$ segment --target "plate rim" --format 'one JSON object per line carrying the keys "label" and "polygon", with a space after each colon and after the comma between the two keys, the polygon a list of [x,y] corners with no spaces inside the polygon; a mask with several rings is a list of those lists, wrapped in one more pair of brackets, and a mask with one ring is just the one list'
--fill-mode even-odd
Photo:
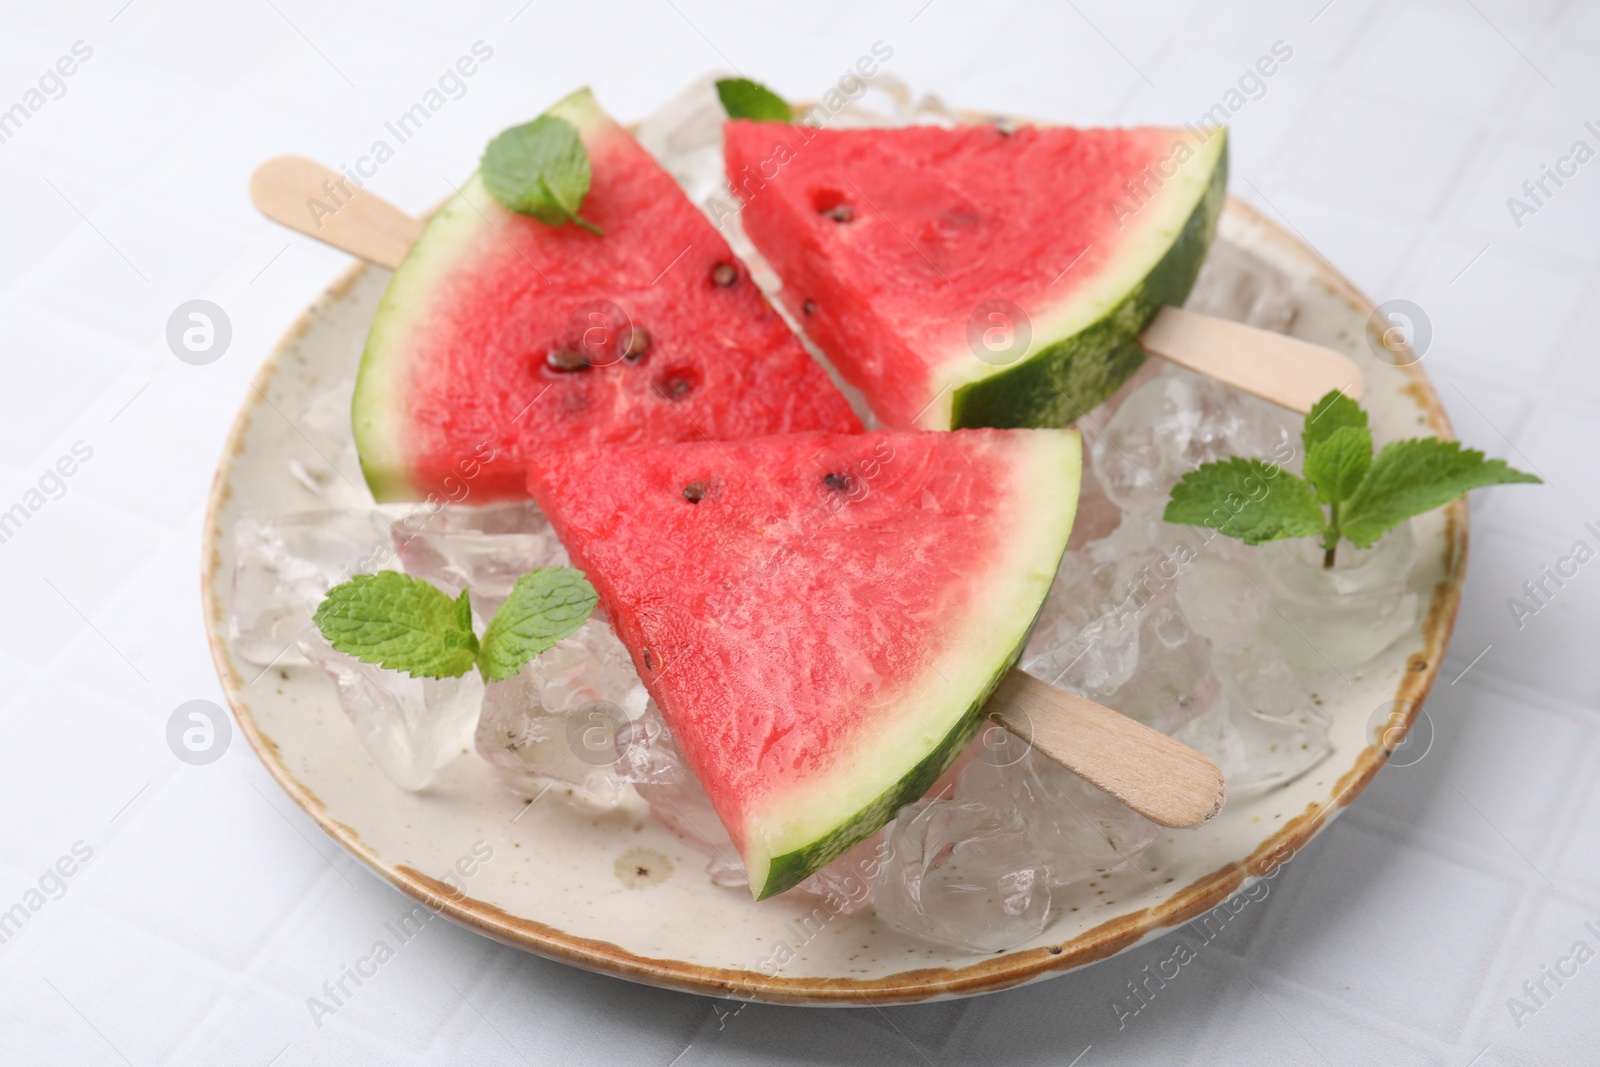
{"label": "plate rim", "polygon": [[[692,993],[779,1004],[815,1006],[868,1006],[915,1003],[994,992],[1053,976],[1108,958],[1209,912],[1249,882],[1269,876],[1331,822],[1363,791],[1410,729],[1440,671],[1462,597],[1469,537],[1467,504],[1462,499],[1445,506],[1445,572],[1433,590],[1422,626],[1424,649],[1411,655],[1393,698],[1405,716],[1355,756],[1353,766],[1333,782],[1329,800],[1311,803],[1242,860],[1224,865],[1195,880],[1158,905],[1114,918],[1061,943],[988,956],[963,966],[916,968],[873,979],[780,976],[640,955],[606,941],[574,935],[473,898],[406,865],[382,860],[352,828],[332,816],[319,798],[286,767],[275,742],[260,728],[242,692],[248,686],[227,657],[226,610],[221,594],[231,577],[220,575],[219,512],[231,496],[234,462],[243,450],[246,433],[287,350],[311,329],[320,311],[343,299],[372,266],[357,260],[312,301],[278,341],[254,375],[226,438],[207,499],[201,558],[201,593],[208,645],[224,696],[242,733],[275,782],[330,837],[401,892],[460,925],[498,941],[556,961],[640,983]],[[1230,194],[1226,209],[1312,263],[1318,280],[1371,318],[1375,303],[1313,249],[1254,208]],[[1419,359],[1401,367],[1410,380],[1401,390],[1415,398],[1430,430],[1446,441],[1455,439],[1446,411]]]}

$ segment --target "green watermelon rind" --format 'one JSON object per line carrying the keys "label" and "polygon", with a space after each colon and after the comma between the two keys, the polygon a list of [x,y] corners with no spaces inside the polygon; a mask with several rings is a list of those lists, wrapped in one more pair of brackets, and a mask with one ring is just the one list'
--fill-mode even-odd
{"label": "green watermelon rind", "polygon": [[413,481],[403,416],[405,405],[400,397],[407,361],[403,345],[429,295],[459,262],[482,223],[466,199],[470,191],[482,191],[477,174],[432,217],[390,281],[374,315],[359,367],[352,402],[352,427],[363,475],[376,502],[420,500],[425,490]]}
{"label": "green watermelon rind", "polygon": [[953,389],[950,428],[985,426],[1003,428],[1069,426],[1113,394],[1142,364],[1147,355],[1136,340],[1163,305],[1181,306],[1192,288],[1211,245],[1225,201],[1228,165],[1226,130],[1213,135],[1223,139],[1211,177],[1181,230],[1159,262],[1112,308],[1090,326],[1035,353],[1016,365]]}
{"label": "green watermelon rind", "polygon": [[1008,671],[1013,667],[1032,631],[1031,623],[1029,629],[1004,663],[987,682],[962,719],[930,753],[891,788],[883,793],[870,805],[809,846],[771,859],[765,884],[755,891],[755,899],[761,900],[794,887],[827,864],[847,852],[888,821],[898,810],[922,798],[975,735],[983,721],[981,710]]}
{"label": "green watermelon rind", "polygon": [[[475,172],[430,219],[393,276],[374,314],[358,372],[352,404],[352,424],[362,472],[376,502],[419,501],[438,488],[418,484],[413,475],[411,457],[416,442],[409,439],[404,390],[409,361],[406,340],[429,309],[429,299],[481,239],[494,245],[505,240],[492,218],[506,212],[485,187],[480,172]],[[568,95],[545,112],[569,120],[587,140],[616,128],[586,87]]]}
{"label": "green watermelon rind", "polygon": [[[1031,500],[1041,505],[1026,517],[1033,525],[1047,518],[1047,500],[1062,499],[1065,507],[1057,506],[1057,527],[1046,533],[1048,550],[1033,549],[1032,570],[1019,595],[1027,595],[1028,603],[1017,602],[1018,608],[1029,613],[1014,642],[991,661],[974,697],[942,737],[931,744],[924,756],[886,788],[865,803],[853,805],[835,824],[811,835],[804,845],[774,854],[763,865],[747,852],[746,857],[753,895],[758,901],[790,889],[873,833],[903,807],[921,798],[973,737],[984,719],[980,712],[1008,670],[1014,666],[1034,628],[1062,558],[1076,516],[1077,488],[1082,476],[1082,443],[1076,432],[1065,431],[1071,442],[1066,467],[1053,466],[1062,455],[1047,456],[1031,474],[1037,489]],[[947,670],[937,671],[945,679]]]}

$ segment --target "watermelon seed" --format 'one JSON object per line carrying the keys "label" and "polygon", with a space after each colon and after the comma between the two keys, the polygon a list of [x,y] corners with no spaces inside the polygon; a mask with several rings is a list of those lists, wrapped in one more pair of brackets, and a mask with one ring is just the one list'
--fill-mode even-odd
{"label": "watermelon seed", "polygon": [[689,382],[682,378],[672,377],[665,382],[664,391],[668,398],[675,400],[681,398],[689,392],[691,387]]}
{"label": "watermelon seed", "polygon": [[823,480],[827,488],[838,491],[850,491],[853,487],[853,480],[848,474],[828,473]]}
{"label": "watermelon seed", "polygon": [[683,491],[683,495],[686,500],[692,504],[697,504],[705,497],[707,490],[706,482],[693,482],[686,486]]}
{"label": "watermelon seed", "polygon": [[803,313],[808,316],[814,314],[816,309],[816,305],[814,301],[808,299],[803,303],[802,310]]}
{"label": "watermelon seed", "polygon": [[711,274],[711,279],[716,286],[723,287],[732,286],[737,279],[737,270],[730,264],[723,262],[715,265]]}
{"label": "watermelon seed", "polygon": [[651,671],[655,671],[655,666],[653,654],[650,648],[646,647],[642,649],[642,656],[645,668]]}
{"label": "watermelon seed", "polygon": [[569,349],[558,349],[548,352],[546,359],[547,365],[553,370],[568,372],[586,369],[589,365],[586,355],[580,351]]}
{"label": "watermelon seed", "polygon": [[848,204],[840,203],[821,211],[821,214],[839,223],[852,222],[854,215],[853,209]]}
{"label": "watermelon seed", "polygon": [[651,345],[652,340],[648,331],[641,328],[631,328],[623,348],[623,357],[630,361],[635,361],[643,357]]}

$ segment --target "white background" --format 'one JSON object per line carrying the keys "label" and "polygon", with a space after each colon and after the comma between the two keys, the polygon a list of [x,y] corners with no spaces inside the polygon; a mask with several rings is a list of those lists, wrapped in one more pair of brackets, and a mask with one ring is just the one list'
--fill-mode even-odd
{"label": "white background", "polygon": [[[1361,0],[1140,4],[917,0],[718,5],[704,0],[312,3],[307,0],[37,0],[0,13],[0,110],[81,39],[94,55],[0,152],[0,511],[13,504],[78,440],[94,455],[0,552],[0,910],[81,840],[94,855],[0,952],[0,1061],[8,1064],[845,1063],[1593,1064],[1600,961],[1588,963],[1518,1028],[1506,1000],[1600,926],[1599,562],[1591,563],[1519,631],[1505,602],[1600,520],[1592,458],[1600,444],[1600,370],[1592,340],[1600,315],[1600,160],[1588,164],[1518,229],[1504,202],[1581,137],[1599,149],[1600,6],[1575,0],[1470,0],[1408,5]],[[586,82],[619,118],[638,119],[693,77],[733,66],[793,97],[815,96],[880,38],[895,50],[885,70],[959,105],[1082,123],[1195,120],[1279,39],[1294,55],[1234,120],[1232,190],[1298,233],[1376,299],[1408,298],[1426,309],[1435,335],[1425,360],[1464,440],[1543,473],[1552,484],[1475,495],[1469,588],[1451,654],[1427,710],[1437,739],[1417,765],[1392,768],[1146,1009],[1119,1031],[1112,1005],[1142,966],[1171,952],[1161,943],[1044,984],[976,1000],[892,1010],[815,1011],[752,1006],[720,1027],[713,1001],[629,985],[536,959],[436,921],[319,1030],[305,1000],[368,946],[408,903],[331,843],[273,785],[242,740],[210,767],[180,764],[164,743],[166,718],[186,699],[221,699],[204,644],[197,580],[202,504],[226,429],[270,346],[349,260],[256,217],[244,194],[250,169],[278,152],[350,163],[477,39],[494,48],[493,61],[371,183],[379,194],[421,212],[470,169],[487,138]],[[228,354],[205,368],[179,363],[162,338],[170,311],[195,296],[224,306],[235,331]]]}

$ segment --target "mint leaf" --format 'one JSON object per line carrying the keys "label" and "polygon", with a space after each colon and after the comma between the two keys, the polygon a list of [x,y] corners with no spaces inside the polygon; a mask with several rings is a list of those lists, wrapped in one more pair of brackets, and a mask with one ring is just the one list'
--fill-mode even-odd
{"label": "mint leaf", "polygon": [[1207,464],[1187,474],[1173,489],[1163,517],[1168,522],[1208,527],[1253,545],[1288,537],[1312,536],[1323,533],[1326,523],[1312,486],[1305,481],[1264,461],[1237,457]]}
{"label": "mint leaf", "polygon": [[481,162],[484,185],[507,208],[557,226],[569,221],[600,236],[602,230],[577,215],[592,183],[591,165],[575,125],[558,116],[544,115],[529,123],[505,130],[490,142]]}
{"label": "mint leaf", "polygon": [[1319,443],[1325,440],[1340,429],[1348,427],[1366,429],[1368,424],[1367,415],[1356,402],[1336,389],[1320,398],[1307,414],[1302,434],[1302,443],[1305,455],[1309,457]]}
{"label": "mint leaf", "polygon": [[1512,469],[1504,461],[1486,459],[1482,452],[1463,448],[1458,442],[1424,438],[1391,443],[1381,450],[1358,487],[1339,509],[1339,533],[1360,548],[1369,547],[1396,524],[1450,502],[1472,489],[1497,484],[1542,482],[1539,477]]}
{"label": "mint leaf", "polygon": [[1331,434],[1318,440],[1307,452],[1304,465],[1305,477],[1317,491],[1317,498],[1321,503],[1330,504],[1343,501],[1353,493],[1372,464],[1373,446],[1370,431],[1364,426],[1342,425]]}
{"label": "mint leaf", "polygon": [[744,78],[720,79],[715,83],[718,95],[728,116],[733,119],[749,119],[759,121],[793,122],[794,117],[792,108],[784,99],[758,83]]}
{"label": "mint leaf", "polygon": [[454,600],[430,584],[394,571],[384,571],[370,575],[360,575],[329,590],[313,617],[317,627],[334,648],[361,661],[404,672],[414,677],[442,678],[463,675],[476,664],[479,644],[472,630],[469,597],[465,590]]}
{"label": "mint leaf", "polygon": [[514,676],[526,661],[553,646],[556,641],[574,632],[591,614],[597,602],[596,592],[581,572],[570,568],[552,567],[533,571],[519,578],[511,594],[490,622],[483,636],[480,658],[481,668],[487,681],[497,681]]}

